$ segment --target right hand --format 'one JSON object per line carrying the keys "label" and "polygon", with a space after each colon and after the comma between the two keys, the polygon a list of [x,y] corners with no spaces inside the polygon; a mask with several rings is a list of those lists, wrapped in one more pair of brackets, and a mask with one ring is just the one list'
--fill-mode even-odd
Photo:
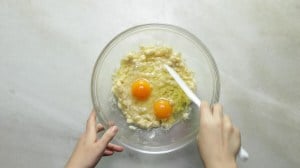
{"label": "right hand", "polygon": [[215,104],[212,110],[207,102],[202,102],[200,109],[200,124],[198,136],[198,148],[202,159],[206,168],[237,168],[236,159],[236,155],[240,149],[241,143],[241,138],[239,130],[233,126],[229,117],[223,114],[222,106],[219,104]]}

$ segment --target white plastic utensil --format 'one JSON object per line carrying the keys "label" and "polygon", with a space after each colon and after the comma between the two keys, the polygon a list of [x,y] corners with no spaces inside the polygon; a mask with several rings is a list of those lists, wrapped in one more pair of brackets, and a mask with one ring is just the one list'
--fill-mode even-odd
{"label": "white plastic utensil", "polygon": [[[177,72],[172,69],[172,68],[165,64],[164,65],[164,66],[169,73],[174,79],[185,93],[190,99],[193,103],[194,102],[200,109],[201,101],[187,85],[181,78],[177,73]],[[238,156],[241,160],[245,161],[248,160],[249,156],[248,152],[241,146],[240,150],[239,151]]]}

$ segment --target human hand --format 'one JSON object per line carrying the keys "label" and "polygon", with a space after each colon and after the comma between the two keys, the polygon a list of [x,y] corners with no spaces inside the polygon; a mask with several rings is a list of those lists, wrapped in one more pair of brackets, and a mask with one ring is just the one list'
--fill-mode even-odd
{"label": "human hand", "polygon": [[113,144],[110,143],[110,142],[116,134],[118,130],[119,129],[115,126],[110,127],[99,140],[97,137],[97,133],[98,133],[104,130],[104,127],[99,123],[98,125],[96,122],[96,114],[94,110],[93,110],[90,115],[88,120],[87,121],[86,130],[81,136],[68,162],[65,167],[68,168],[91,168],[95,167],[100,160],[102,156],[109,156],[114,154],[114,152],[121,152],[123,151],[123,147]]}
{"label": "human hand", "polygon": [[198,136],[198,148],[202,159],[206,168],[236,168],[237,166],[235,157],[241,145],[241,139],[239,130],[235,127],[233,125],[230,120],[229,116],[223,114],[222,106],[219,104],[215,104],[212,110],[207,102],[202,102],[200,109],[200,124]]}

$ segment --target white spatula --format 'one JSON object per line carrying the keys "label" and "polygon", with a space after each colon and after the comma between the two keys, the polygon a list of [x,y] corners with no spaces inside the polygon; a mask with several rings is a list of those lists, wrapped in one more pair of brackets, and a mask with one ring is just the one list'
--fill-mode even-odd
{"label": "white spatula", "polygon": [[[164,66],[167,70],[169,73],[174,79],[185,93],[193,103],[194,102],[200,109],[201,101],[187,85],[181,78],[177,73],[177,72],[167,65],[165,64]],[[239,151],[238,156],[241,160],[245,161],[248,160],[249,156],[248,152],[241,146],[240,150]]]}

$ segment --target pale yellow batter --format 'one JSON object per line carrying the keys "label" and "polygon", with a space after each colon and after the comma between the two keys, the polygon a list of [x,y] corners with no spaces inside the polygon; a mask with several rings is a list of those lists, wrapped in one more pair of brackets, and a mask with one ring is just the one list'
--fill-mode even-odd
{"label": "pale yellow batter", "polygon": [[[113,85],[112,90],[118,101],[118,106],[126,117],[127,123],[146,129],[157,127],[171,128],[178,120],[187,119],[189,115],[190,108],[189,106],[191,102],[175,81],[164,68],[163,64],[166,64],[173,68],[182,78],[193,91],[196,87],[192,72],[187,68],[182,58],[180,53],[173,52],[172,48],[163,46],[142,46],[139,51],[131,52],[127,54],[121,62],[120,67],[113,76]],[[159,118],[156,110],[154,107],[155,102],[161,99],[166,100],[170,103],[172,111],[170,116],[166,118]],[[141,96],[148,96],[146,97],[136,97],[133,94],[133,83],[139,79],[143,79],[150,87],[144,95],[143,91]],[[151,91],[151,93],[147,94]]]}

